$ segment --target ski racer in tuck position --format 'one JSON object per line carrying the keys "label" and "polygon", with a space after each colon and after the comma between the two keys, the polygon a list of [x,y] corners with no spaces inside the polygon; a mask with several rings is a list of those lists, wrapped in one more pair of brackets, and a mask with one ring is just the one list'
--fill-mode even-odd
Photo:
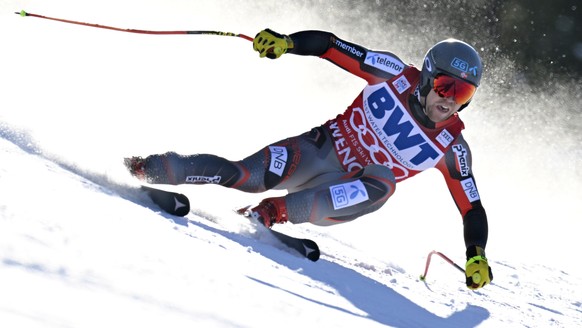
{"label": "ski racer in tuck position", "polygon": [[490,283],[493,277],[485,253],[488,236],[488,222],[472,172],[470,148],[460,132],[465,128],[457,112],[467,107],[480,83],[483,68],[479,54],[467,43],[453,39],[441,41],[428,50],[421,70],[405,63],[391,52],[375,51],[341,39],[326,31],[305,31],[284,35],[266,29],[256,34],[252,47],[263,57],[274,59],[286,54],[320,57],[367,81],[367,85],[344,112],[306,133],[275,142],[237,162],[210,154],[180,155],[174,152],[125,159],[125,163],[133,175],[152,184],[204,184],[213,183],[243,191],[257,193],[272,189],[289,191],[285,196],[266,198],[250,210],[250,214],[268,227],[289,221],[295,224],[308,222],[318,225],[329,225],[348,222],[382,207],[395,190],[396,184],[430,168],[437,168],[442,174],[462,217],[466,255],[466,286],[474,290]]}

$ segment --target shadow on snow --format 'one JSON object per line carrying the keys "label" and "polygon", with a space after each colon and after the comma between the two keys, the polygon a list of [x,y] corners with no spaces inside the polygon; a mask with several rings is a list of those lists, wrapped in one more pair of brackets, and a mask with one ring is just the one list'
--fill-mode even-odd
{"label": "shadow on snow", "polygon": [[[446,318],[440,317],[430,312],[384,285],[351,269],[342,266],[336,263],[323,259],[313,263],[298,255],[294,255],[268,244],[262,243],[253,238],[232,232],[224,231],[189,219],[187,223],[220,235],[238,243],[244,247],[250,247],[258,253],[292,270],[300,273],[314,280],[322,282],[334,289],[343,297],[356,307],[365,312],[366,316],[303,296],[291,291],[283,289],[268,282],[251,277],[248,278],[261,284],[283,291],[311,302],[360,317],[364,317],[382,324],[397,327],[475,327],[487,319],[490,315],[488,311],[481,307],[470,305]],[[185,221],[178,224],[184,225]]]}

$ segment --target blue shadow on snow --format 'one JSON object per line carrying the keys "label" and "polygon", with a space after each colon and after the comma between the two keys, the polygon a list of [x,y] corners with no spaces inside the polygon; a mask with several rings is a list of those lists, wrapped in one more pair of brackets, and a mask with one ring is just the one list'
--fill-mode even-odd
{"label": "blue shadow on snow", "polygon": [[342,312],[369,319],[385,325],[396,327],[475,327],[491,316],[487,310],[481,307],[470,305],[446,318],[440,317],[430,312],[384,285],[351,269],[342,266],[336,263],[322,259],[316,262],[311,262],[298,255],[294,255],[271,245],[258,242],[254,238],[214,228],[199,222],[188,220],[188,224],[194,225],[217,234],[234,241],[245,247],[252,247],[254,251],[292,270],[300,273],[316,281],[320,281],[334,289],[343,297],[356,307],[368,315],[363,316],[357,313],[312,299],[252,277],[248,278],[259,283],[288,293],[319,305],[328,307]]}

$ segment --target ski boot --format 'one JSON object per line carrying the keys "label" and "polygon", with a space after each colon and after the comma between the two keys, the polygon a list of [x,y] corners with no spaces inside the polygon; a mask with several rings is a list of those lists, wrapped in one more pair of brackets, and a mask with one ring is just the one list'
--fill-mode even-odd
{"label": "ski boot", "polygon": [[247,217],[251,217],[256,219],[266,227],[271,228],[273,224],[277,223],[280,224],[284,223],[288,221],[288,217],[284,198],[280,197],[274,198],[268,198],[260,202],[256,207],[252,208],[249,207],[245,209],[243,215]]}

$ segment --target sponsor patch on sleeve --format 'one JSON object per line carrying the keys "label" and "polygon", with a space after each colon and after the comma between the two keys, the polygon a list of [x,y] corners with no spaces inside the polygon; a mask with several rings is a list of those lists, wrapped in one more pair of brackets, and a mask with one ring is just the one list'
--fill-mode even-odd
{"label": "sponsor patch on sleeve", "polygon": [[472,202],[480,200],[480,197],[475,183],[474,182],[473,178],[468,178],[466,179],[461,181],[461,183],[466,195],[470,202]]}
{"label": "sponsor patch on sleeve", "polygon": [[467,152],[465,148],[461,145],[454,145],[452,148],[456,156],[457,162],[461,176],[465,177],[469,175],[469,166],[467,156]]}
{"label": "sponsor patch on sleeve", "polygon": [[399,75],[403,70],[405,65],[397,58],[393,56],[386,54],[369,51],[366,55],[366,60],[365,58],[364,64],[371,66],[386,72],[393,75]]}

